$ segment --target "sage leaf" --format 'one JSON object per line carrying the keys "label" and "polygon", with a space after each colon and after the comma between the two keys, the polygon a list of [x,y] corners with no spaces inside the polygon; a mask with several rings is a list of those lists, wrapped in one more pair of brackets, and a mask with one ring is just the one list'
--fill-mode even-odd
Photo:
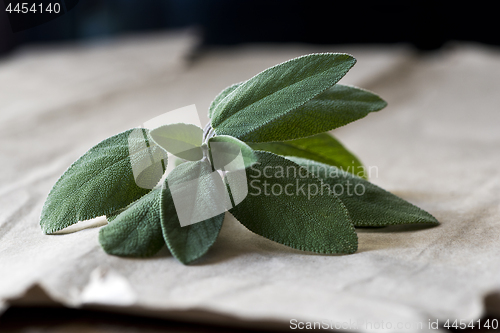
{"label": "sage leaf", "polygon": [[211,125],[216,134],[233,136],[246,142],[256,142],[279,141],[298,138],[326,131],[322,130],[303,135],[303,130],[296,132],[295,127],[301,123],[302,111],[301,106],[333,85],[344,76],[355,63],[355,59],[351,55],[334,53],[321,53],[308,55],[293,59],[265,70],[238,86],[217,104],[212,111]]}
{"label": "sage leaf", "polygon": [[237,88],[242,83],[236,83],[226,88],[220,93],[216,97],[212,102],[209,108],[208,116],[212,119],[213,111],[218,104],[227,96]]}
{"label": "sage leaf", "polygon": [[174,167],[176,167],[181,164],[187,161],[180,158],[175,157],[173,163],[174,163]]}
{"label": "sage leaf", "polygon": [[305,137],[324,132],[337,128],[364,117],[371,112],[379,111],[385,107],[387,103],[375,94],[365,90],[353,87],[337,84],[294,110],[277,121],[266,124],[266,135],[255,140],[255,137],[246,137],[247,141],[281,141]]}
{"label": "sage leaf", "polygon": [[191,161],[201,160],[203,156],[203,151],[201,147],[202,144],[203,130],[197,126],[190,124],[179,123],[175,124],[171,124],[162,126],[155,129],[151,130],[150,135],[156,143],[167,151],[180,158]]}
{"label": "sage leaf", "polygon": [[[78,222],[113,213],[135,201],[150,191],[154,186],[141,187],[137,184],[136,179],[141,183],[148,179],[147,185],[159,181],[162,173],[167,156],[156,145],[152,145],[146,129],[132,129],[111,137],[94,146],[69,167],[52,188],[42,209],[40,224],[44,233],[53,233]],[[133,168],[133,165],[140,165],[143,161],[141,168]],[[149,173],[154,170],[153,176],[143,175]]]}
{"label": "sage leaf", "polygon": [[106,220],[107,218],[108,223],[113,221],[117,216],[127,209],[127,207],[123,208],[122,208],[116,211],[106,215]]}
{"label": "sage leaf", "polygon": [[162,233],[160,218],[160,210],[161,188],[159,187],[154,189],[129,206],[119,214],[114,216],[109,224],[101,228],[99,232],[99,241],[103,249],[109,254],[120,256],[133,257],[150,257],[157,253],[165,244]]}
{"label": "sage leaf", "polygon": [[[203,256],[214,243],[221,229],[228,199],[224,198],[227,194],[219,174],[213,171],[207,161],[199,161],[195,162],[186,162],[180,165],[169,174],[162,188],[161,207],[161,226],[164,239],[170,251],[180,262],[187,264]],[[191,224],[181,223],[180,216]],[[172,186],[176,188],[171,191]]]}
{"label": "sage leaf", "polygon": [[190,225],[218,215],[224,212],[231,207],[231,201],[220,175],[217,171],[213,170],[209,162],[205,159],[198,161],[189,161],[181,164],[174,169],[167,177],[167,182],[177,213],[181,226]]}
{"label": "sage leaf", "polygon": [[293,248],[320,253],[354,253],[357,249],[357,236],[347,211],[342,203],[337,197],[328,195],[321,195],[322,182],[304,168],[293,162],[275,154],[262,151],[255,151],[258,162],[247,170],[248,186],[251,190],[245,200],[228,211],[240,222],[251,231],[264,237]]}
{"label": "sage leaf", "polygon": [[[288,115],[278,122],[266,124],[268,133],[265,140],[253,141],[258,142],[286,141],[291,139],[307,137],[319,133],[328,131],[345,125],[356,120],[363,118],[371,112],[376,112],[386,107],[387,103],[376,94],[360,88],[338,84],[336,84],[325,91],[307,102],[302,106],[292,111]],[[281,133],[272,137],[273,129],[278,131],[282,128],[287,126],[288,121],[293,122],[293,128],[289,137],[285,137]],[[238,83],[228,88],[222,93],[227,93],[227,97],[234,89],[242,83]],[[295,113],[300,114],[300,121],[295,117]],[[212,102],[215,103],[222,101],[217,99]],[[210,108],[216,108],[213,104]]]}
{"label": "sage leaf", "polygon": [[384,226],[402,224],[439,224],[435,217],[427,212],[408,202],[363,179],[341,170],[333,166],[301,158],[293,157],[286,157],[290,160],[306,168],[313,174],[327,184],[330,188],[340,199],[348,210],[353,222],[356,227],[377,226]]}
{"label": "sage leaf", "polygon": [[224,135],[221,135],[210,138],[208,143],[214,168],[216,169],[235,170],[240,170],[252,166],[256,161],[256,157],[252,148],[245,143],[233,137]]}
{"label": "sage leaf", "polygon": [[328,133],[323,133],[313,136],[299,139],[281,142],[257,143],[247,144],[255,150],[262,150],[283,156],[294,156],[312,160],[334,166],[363,178],[367,178],[364,166],[359,159],[344,147],[338,140]]}

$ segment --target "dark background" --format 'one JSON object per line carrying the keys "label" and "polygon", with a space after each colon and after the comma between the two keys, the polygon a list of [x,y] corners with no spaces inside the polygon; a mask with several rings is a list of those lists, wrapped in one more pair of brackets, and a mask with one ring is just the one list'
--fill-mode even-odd
{"label": "dark background", "polygon": [[229,45],[248,42],[300,42],[325,44],[348,43],[408,43],[420,50],[434,50],[451,40],[471,41],[499,45],[498,20],[494,4],[483,5],[479,2],[456,2],[451,6],[438,1],[419,1],[412,4],[393,4],[381,1],[308,1],[290,0],[286,1],[260,0],[80,0],[76,7],[64,15],[48,23],[17,33],[11,31],[4,8],[0,3],[0,54],[4,54],[23,44],[111,37],[131,32],[149,31],[196,26],[202,31],[204,45]]}

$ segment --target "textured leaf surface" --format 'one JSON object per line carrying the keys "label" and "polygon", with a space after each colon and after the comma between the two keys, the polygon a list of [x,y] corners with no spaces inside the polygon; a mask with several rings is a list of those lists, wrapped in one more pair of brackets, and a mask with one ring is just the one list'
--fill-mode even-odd
{"label": "textured leaf surface", "polygon": [[161,188],[156,188],[130,205],[119,214],[113,217],[108,225],[100,229],[99,236],[99,241],[104,250],[109,254],[120,256],[135,257],[147,257],[152,256],[158,252],[165,244],[163,239],[160,218],[160,210]]}
{"label": "textured leaf surface", "polygon": [[[138,129],[132,129],[109,138],[97,144],[71,165],[55,184],[49,194],[42,210],[40,223],[42,230],[46,233],[55,232],[75,223],[104,215],[110,214],[132,203],[151,190],[137,186],[134,176],[130,159],[137,160],[150,159],[151,149],[144,144],[144,149],[137,149],[131,157],[129,145],[130,134]],[[137,138],[132,136],[134,140],[145,140],[148,130],[142,130],[145,137]]]}
{"label": "textured leaf surface", "polygon": [[[205,254],[214,243],[222,226],[224,216],[224,212],[200,222],[182,227],[176,209],[169,186],[169,184],[181,182],[191,181],[200,177],[200,173],[211,174],[211,168],[203,168],[201,162],[187,162],[174,169],[165,182],[162,190],[161,207],[161,225],[164,239],[172,254],[182,263],[187,264],[199,258]],[[205,183],[201,179],[198,185],[199,191],[199,200],[195,203],[198,205],[211,205],[212,201],[224,200],[224,198],[213,194],[216,188],[206,188],[212,186],[211,182]],[[212,207],[205,206],[208,209],[207,216],[211,216]],[[200,208],[191,206],[183,209],[192,210],[196,210]],[[178,178],[174,182],[172,178]],[[223,211],[226,209],[222,207]]]}
{"label": "textured leaf surface", "polygon": [[180,223],[183,227],[221,214],[231,207],[231,202],[220,175],[217,171],[213,171],[209,162],[205,159],[193,162],[189,161],[182,164],[177,167],[168,175],[167,180],[170,192],[172,196]]}
{"label": "textured leaf surface", "polygon": [[328,131],[337,128],[364,117],[371,112],[378,111],[385,107],[388,104],[378,96],[368,91],[353,87],[337,84],[335,85],[306,103],[290,112],[275,122],[269,122],[265,127],[266,131],[265,140],[256,140],[251,137],[246,137],[247,141],[280,141],[301,138]]}
{"label": "textured leaf surface", "polygon": [[[215,169],[221,169],[226,167],[231,162],[235,161],[233,164],[242,164],[240,165],[236,165],[231,169],[242,169],[252,166],[256,161],[256,157],[252,148],[245,143],[233,137],[224,135],[216,136],[209,139],[209,146],[211,150],[211,155]],[[242,163],[237,163],[236,159],[241,153]]]}
{"label": "textured leaf surface", "polygon": [[179,123],[173,124],[165,125],[155,129],[151,130],[150,135],[157,144],[174,155],[186,160],[194,161],[202,159],[203,155],[203,152],[201,148],[203,134],[203,130],[197,126],[190,124]]}
{"label": "textured leaf surface", "polygon": [[[250,191],[246,199],[229,211],[250,230],[269,239],[293,248],[321,253],[354,253],[357,249],[357,236],[346,209],[340,200],[334,196],[324,195],[319,194],[322,184],[320,180],[312,176],[307,170],[284,158],[268,152],[257,151],[258,163],[248,169],[248,178]],[[311,195],[315,189],[319,190],[315,195]]]}
{"label": "textured leaf surface", "polygon": [[[247,142],[258,142],[279,141],[303,137],[302,131],[296,132],[294,128],[300,120],[302,111],[300,107],[313,98],[332,86],[345,75],[354,64],[356,60],[351,56],[346,54],[330,53],[322,53],[303,56],[272,67],[258,74],[235,88],[213,108],[211,124],[217,135],[230,135]],[[307,135],[315,134],[329,130],[325,129]]]}
{"label": "textured leaf surface", "polygon": [[128,208],[126,207],[121,209],[120,209],[114,212],[110,213],[106,215],[106,220],[107,218],[108,223],[111,222],[120,214],[125,210]]}
{"label": "textured leaf surface", "polygon": [[334,166],[361,177],[366,178],[365,169],[363,165],[358,158],[345,148],[338,140],[328,133],[324,133],[313,136],[294,140],[280,142],[258,143],[249,143],[249,146],[256,150],[262,150],[283,156],[294,156],[308,159]]}
{"label": "textured leaf surface", "polygon": [[401,224],[412,224],[417,223],[440,224],[431,214],[400,198],[361,178],[354,176],[335,167],[321,163],[300,158],[292,157],[287,158],[306,168],[330,187],[337,194],[348,210],[353,222],[355,226],[383,226]]}
{"label": "textured leaf surface", "polygon": [[209,112],[208,114],[210,118],[212,118],[213,112],[213,111],[218,104],[227,96],[238,87],[242,83],[236,83],[226,88],[220,93],[216,97],[212,102],[209,108]]}

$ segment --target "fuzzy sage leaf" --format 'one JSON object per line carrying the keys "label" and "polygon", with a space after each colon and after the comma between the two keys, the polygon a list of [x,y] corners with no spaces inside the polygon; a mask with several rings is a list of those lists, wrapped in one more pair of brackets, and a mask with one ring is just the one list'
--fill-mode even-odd
{"label": "fuzzy sage leaf", "polygon": [[[379,111],[388,105],[388,104],[377,95],[364,89],[339,84],[335,84],[334,86],[308,101],[300,107],[292,111],[287,115],[274,122],[270,122],[266,124],[266,133],[265,140],[251,140],[257,142],[282,141],[310,136],[319,133],[328,131],[337,128],[364,117],[371,112]],[[230,94],[242,83],[238,83],[227,88],[212,102],[211,110],[225,98],[231,98]],[[288,136],[280,132],[283,128],[287,128],[287,122],[293,125]],[[238,135],[237,131],[233,131],[234,136]]]}
{"label": "fuzzy sage leaf", "polygon": [[[322,53],[299,57],[270,68],[260,73],[243,83],[227,94],[213,109],[211,123],[217,135],[230,135],[247,142],[258,142],[279,141],[303,137],[304,135],[295,133],[294,127],[300,120],[302,107],[305,103],[334,85],[337,81],[341,79],[354,64],[356,60],[348,54]],[[315,134],[327,130],[321,130],[307,135]]]}
{"label": "fuzzy sage leaf", "polygon": [[415,224],[419,223],[428,224],[440,224],[431,214],[400,198],[361,178],[354,176],[349,173],[332,166],[301,158],[293,157],[286,157],[290,160],[308,169],[312,174],[320,179],[331,188],[345,205],[355,226],[359,227],[374,226],[384,226],[400,224]]}
{"label": "fuzzy sage leaf", "polygon": [[[152,256],[166,244],[172,254],[182,263],[188,264],[206,254],[218,237],[227,210],[250,230],[264,237],[293,248],[320,253],[355,253],[359,244],[354,227],[379,226],[408,223],[438,224],[432,215],[355,175],[366,177],[362,163],[332,136],[325,132],[347,124],[385,107],[387,103],[371,92],[337,83],[355,63],[355,59],[348,54],[324,53],[304,56],[274,66],[245,81],[226,88],[214,99],[209,108],[210,123],[203,130],[197,126],[181,123],[164,125],[153,130],[133,129],[107,139],[90,149],[64,173],[51,190],[43,208],[40,223],[45,234],[55,232],[79,221],[106,215],[109,223],[99,231],[99,240],[106,253],[120,256],[143,257]],[[157,185],[166,169],[167,151],[176,156],[174,168],[162,184]]]}
{"label": "fuzzy sage leaf", "polygon": [[161,228],[163,233],[163,237],[170,251],[178,260],[184,264],[188,264],[201,257],[205,254],[214,243],[220,231],[224,218],[225,212],[197,223],[181,227],[177,214],[170,190],[168,186],[168,182],[165,182],[162,192],[161,205]]}
{"label": "fuzzy sage leaf", "polygon": [[242,169],[247,168],[254,164],[257,159],[252,148],[245,143],[231,136],[220,135],[210,138],[209,141],[210,153],[215,169],[227,169],[227,165],[234,161],[241,153],[242,160],[241,167]]}
{"label": "fuzzy sage leaf", "polygon": [[210,105],[208,114],[210,118],[212,118],[215,107],[226,97],[239,86],[242,84],[240,83],[236,83],[226,88],[223,91],[217,95]]}
{"label": "fuzzy sage leaf", "polygon": [[150,134],[153,140],[160,146],[174,155],[185,160],[194,161],[200,160],[203,156],[203,152],[201,147],[202,143],[203,130],[197,126],[190,124],[179,123],[173,124],[165,125],[155,129],[151,130]]}
{"label": "fuzzy sage leaf", "polygon": [[346,209],[340,200],[334,196],[313,194],[313,191],[321,191],[322,182],[296,163],[274,154],[257,150],[258,162],[248,170],[248,177],[250,192],[245,200],[229,211],[233,216],[250,230],[257,234],[277,242],[297,249],[322,253],[354,253],[357,249],[357,236]]}
{"label": "fuzzy sage leaf", "polygon": [[337,84],[335,85],[276,121],[270,122],[266,125],[266,133],[265,137],[261,137],[257,140],[249,140],[254,142],[273,141],[282,141],[305,137],[328,131],[337,128],[364,117],[371,112],[378,111],[385,107],[388,104],[378,96],[368,91],[353,87]]}
{"label": "fuzzy sage leaf", "polygon": [[[55,184],[49,194],[42,210],[40,222],[42,230],[46,233],[52,233],[78,222],[113,213],[135,201],[150,191],[154,186],[143,188],[137,185],[136,181],[143,184],[145,179],[149,184],[159,181],[163,172],[163,164],[167,157],[157,145],[152,145],[146,129],[132,129],[111,137],[101,142],[92,148],[71,165]],[[159,153],[160,159],[153,159],[154,163],[142,169],[140,174],[134,174],[131,161],[149,160],[153,154],[157,158]],[[132,153],[130,147],[135,147]],[[159,168],[160,172],[156,172]]]}
{"label": "fuzzy sage leaf", "polygon": [[225,193],[222,180],[217,172],[213,172],[210,165],[206,160],[192,162],[186,162],[180,165],[169,174],[163,186],[161,204],[161,227],[163,231],[163,236],[172,254],[180,261],[185,264],[192,262],[205,254],[215,241],[221,228],[224,214],[230,203],[228,197],[220,196]]}
{"label": "fuzzy sage leaf", "polygon": [[249,146],[256,150],[262,150],[283,156],[293,156],[312,160],[334,166],[351,173],[366,179],[366,173],[363,165],[356,156],[349,151],[336,139],[328,133],[322,133],[317,135],[305,138],[281,142],[257,143],[249,143]]}
{"label": "fuzzy sage leaf", "polygon": [[160,208],[161,188],[155,188],[135,202],[130,205],[119,214],[113,217],[111,222],[100,230],[99,235],[99,241],[104,250],[109,254],[120,256],[135,257],[150,257],[157,253],[165,244],[160,223]]}
{"label": "fuzzy sage leaf", "polygon": [[198,161],[189,161],[181,164],[174,169],[167,177],[168,186],[172,196],[175,207],[181,226],[187,226],[221,214],[231,207],[231,202],[229,196],[225,190],[224,184],[218,172],[212,169],[211,165],[206,159]]}

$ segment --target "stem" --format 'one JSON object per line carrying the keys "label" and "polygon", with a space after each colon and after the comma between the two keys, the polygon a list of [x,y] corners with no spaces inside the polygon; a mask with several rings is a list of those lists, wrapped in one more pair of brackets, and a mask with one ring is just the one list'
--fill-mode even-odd
{"label": "stem", "polygon": [[215,132],[211,126],[211,124],[209,121],[205,126],[203,132],[203,142],[206,143],[207,143],[209,139],[215,136],[216,136]]}

